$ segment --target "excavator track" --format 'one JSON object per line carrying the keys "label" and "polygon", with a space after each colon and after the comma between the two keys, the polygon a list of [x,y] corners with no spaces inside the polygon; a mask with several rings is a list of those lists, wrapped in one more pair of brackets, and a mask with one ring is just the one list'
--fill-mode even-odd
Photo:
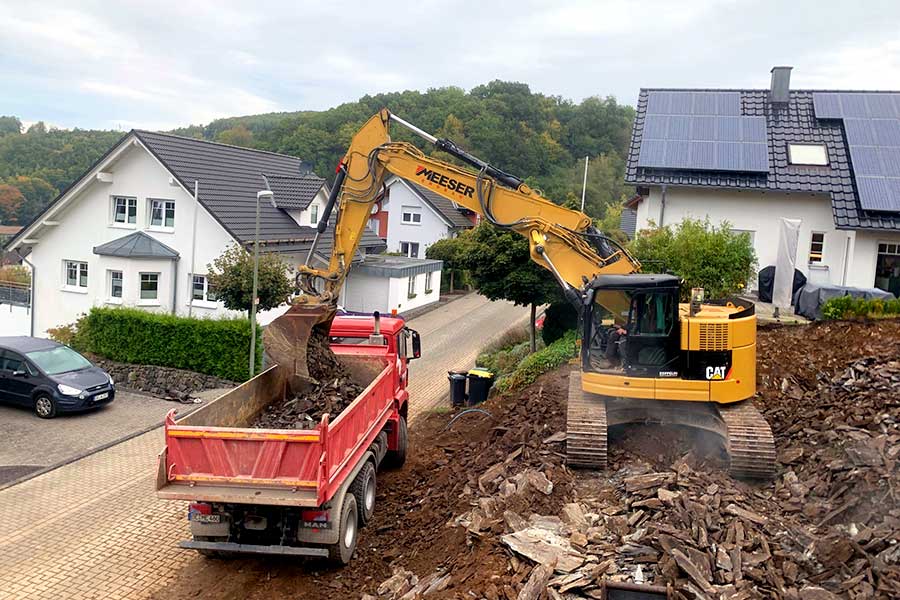
{"label": "excavator track", "polygon": [[718,407],[719,413],[726,426],[726,438],[727,448],[730,459],[730,473],[734,478],[769,479],[775,475],[776,454],[773,434],[769,425],[750,400],[733,405],[722,405]]}
{"label": "excavator track", "polygon": [[570,378],[567,413],[566,461],[568,466],[603,470],[607,469],[607,429],[606,406],[603,397],[585,393],[582,388],[580,372],[572,372]]}

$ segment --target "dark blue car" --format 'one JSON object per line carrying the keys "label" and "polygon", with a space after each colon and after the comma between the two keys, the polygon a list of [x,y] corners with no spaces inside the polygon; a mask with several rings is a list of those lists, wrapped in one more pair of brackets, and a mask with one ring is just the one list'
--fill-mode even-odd
{"label": "dark blue car", "polygon": [[112,402],[115,396],[114,380],[103,370],[93,365],[84,357],[69,347],[47,339],[19,336],[15,337],[0,337],[0,401],[30,408],[41,418],[52,418],[61,413],[88,410]]}

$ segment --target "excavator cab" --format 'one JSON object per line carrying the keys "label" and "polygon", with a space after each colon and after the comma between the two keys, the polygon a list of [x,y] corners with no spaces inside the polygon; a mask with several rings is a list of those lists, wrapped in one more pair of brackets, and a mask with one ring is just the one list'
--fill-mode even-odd
{"label": "excavator cab", "polygon": [[[617,342],[621,365],[620,369],[625,375],[639,377],[662,377],[676,375],[681,371],[680,333],[678,308],[680,281],[676,276],[651,274],[634,274],[630,275],[599,275],[591,284],[585,301],[584,324],[584,339],[591,342],[583,345],[583,364],[586,371],[600,371],[598,357],[606,354],[610,328],[622,327],[627,333],[625,338]],[[607,324],[611,318],[615,325]]]}

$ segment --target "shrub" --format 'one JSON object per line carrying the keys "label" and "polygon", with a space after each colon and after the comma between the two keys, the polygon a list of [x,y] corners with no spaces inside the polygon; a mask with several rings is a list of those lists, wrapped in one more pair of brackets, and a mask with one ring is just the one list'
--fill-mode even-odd
{"label": "shrub", "polygon": [[541,334],[543,340],[546,345],[549,345],[562,337],[566,331],[572,330],[578,328],[578,314],[574,307],[567,301],[551,303],[545,313],[545,318]]}
{"label": "shrub", "polygon": [[31,281],[31,271],[27,267],[20,265],[4,265],[0,267],[0,281],[16,283],[26,285],[30,285]]}
{"label": "shrub", "polygon": [[[247,354],[250,342],[250,324],[246,318],[220,319],[197,319],[143,311],[138,309],[94,307],[79,323],[73,339],[79,349],[121,362],[162,366],[186,369],[235,381],[245,381],[248,377]],[[262,363],[261,328],[257,328],[257,372]]]}
{"label": "shrub", "polygon": [[834,320],[871,317],[891,317],[900,315],[900,299],[896,298],[890,299],[868,299],[847,295],[828,299],[822,306],[823,320]]}
{"label": "shrub", "polygon": [[739,293],[755,274],[756,255],[748,233],[734,233],[726,221],[715,227],[707,220],[686,219],[674,226],[657,227],[641,231],[632,242],[630,248],[634,256],[644,264],[644,272],[671,272],[686,280],[682,288],[682,300],[688,300],[692,286],[705,288],[707,298],[722,298]]}
{"label": "shrub", "polygon": [[572,330],[565,333],[562,337],[543,349],[529,355],[523,359],[512,373],[507,376],[499,378],[494,387],[496,393],[506,393],[520,389],[532,383],[542,374],[557,368],[578,354],[577,339],[577,331]]}

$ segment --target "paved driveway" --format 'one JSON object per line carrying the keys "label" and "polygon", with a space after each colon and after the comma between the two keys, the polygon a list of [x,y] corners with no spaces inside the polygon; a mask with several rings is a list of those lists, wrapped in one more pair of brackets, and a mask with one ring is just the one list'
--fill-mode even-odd
{"label": "paved driveway", "polygon": [[[6,527],[0,531],[0,600],[145,598],[185,572],[182,568],[199,559],[194,552],[178,549],[177,541],[189,537],[185,503],[158,500],[154,493],[156,456],[163,444],[162,430],[156,429],[1,491],[0,508]],[[526,310],[504,303],[492,303],[472,294],[408,323],[423,335],[423,357],[415,363],[410,379],[411,409],[413,416],[440,404],[447,396],[446,370],[471,365],[480,347],[509,327],[526,319]]]}
{"label": "paved driveway", "polygon": [[[145,431],[150,427],[160,424],[169,410],[192,410],[195,406],[170,402],[150,396],[120,390],[111,404],[89,412],[60,415],[53,419],[40,419],[28,409],[0,404],[0,487],[30,473],[71,460],[133,434]],[[209,397],[210,393],[203,393],[204,397]]]}

